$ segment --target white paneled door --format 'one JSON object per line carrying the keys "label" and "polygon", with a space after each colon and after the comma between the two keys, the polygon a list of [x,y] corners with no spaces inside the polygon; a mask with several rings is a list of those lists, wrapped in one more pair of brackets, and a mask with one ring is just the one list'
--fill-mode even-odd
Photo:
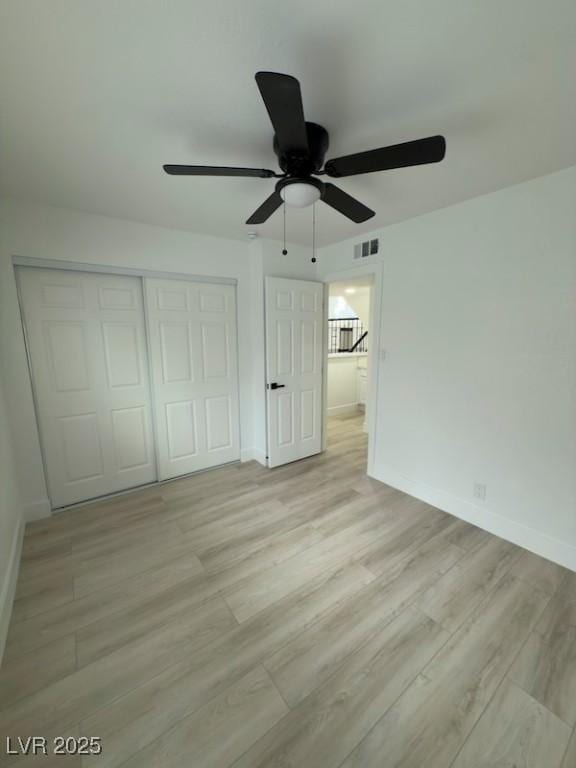
{"label": "white paneled door", "polygon": [[60,507],[147,483],[156,480],[141,281],[137,278],[47,269],[19,268],[19,281],[48,483],[53,506]]}
{"label": "white paneled door", "polygon": [[159,470],[161,480],[240,459],[235,286],[229,285],[161,279],[145,279],[145,292],[148,323]]}
{"label": "white paneled door", "polygon": [[268,463],[271,468],[318,453],[322,450],[323,326],[323,283],[271,277],[266,277],[266,342]]}

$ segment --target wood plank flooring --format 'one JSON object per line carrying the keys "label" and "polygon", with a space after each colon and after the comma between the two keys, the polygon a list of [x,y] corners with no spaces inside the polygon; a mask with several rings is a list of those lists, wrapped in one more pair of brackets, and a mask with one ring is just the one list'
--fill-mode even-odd
{"label": "wood plank flooring", "polygon": [[[270,471],[253,462],[230,466],[64,512],[27,526],[17,595],[0,678],[0,765],[199,768],[479,768],[576,768],[576,575],[365,476],[367,441],[358,415],[330,419],[327,453]],[[18,756],[6,754],[4,736],[99,736],[103,747],[101,756]]]}

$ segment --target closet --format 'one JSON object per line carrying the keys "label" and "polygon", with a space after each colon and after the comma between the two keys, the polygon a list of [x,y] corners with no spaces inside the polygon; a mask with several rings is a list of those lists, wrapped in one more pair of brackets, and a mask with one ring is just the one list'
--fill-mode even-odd
{"label": "closet", "polygon": [[240,459],[236,328],[236,294],[234,285],[182,280],[147,278],[69,270],[17,267],[17,277],[46,476],[53,509]]}

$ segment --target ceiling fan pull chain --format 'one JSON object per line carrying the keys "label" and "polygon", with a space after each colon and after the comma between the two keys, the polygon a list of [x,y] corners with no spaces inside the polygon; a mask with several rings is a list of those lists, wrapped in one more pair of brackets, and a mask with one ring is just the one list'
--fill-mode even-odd
{"label": "ceiling fan pull chain", "polygon": [[286,256],[288,252],[286,248],[286,204],[284,201],[283,208],[283,247],[282,254]]}
{"label": "ceiling fan pull chain", "polygon": [[316,258],[316,214],[315,216],[316,208],[316,203],[313,203],[312,208],[312,260],[311,258],[312,263],[316,263],[317,259]]}

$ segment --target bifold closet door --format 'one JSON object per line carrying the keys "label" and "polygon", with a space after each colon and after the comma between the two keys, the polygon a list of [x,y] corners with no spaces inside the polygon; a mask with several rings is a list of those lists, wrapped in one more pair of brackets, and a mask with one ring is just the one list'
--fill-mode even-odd
{"label": "bifold closet door", "polygon": [[52,505],[60,507],[155,481],[156,474],[141,281],[137,278],[49,269],[18,268],[18,274],[44,459]]}
{"label": "bifold closet door", "polygon": [[151,363],[158,460],[160,479],[167,479],[240,459],[236,309],[236,287],[229,285],[158,279],[145,279],[145,293]]}

